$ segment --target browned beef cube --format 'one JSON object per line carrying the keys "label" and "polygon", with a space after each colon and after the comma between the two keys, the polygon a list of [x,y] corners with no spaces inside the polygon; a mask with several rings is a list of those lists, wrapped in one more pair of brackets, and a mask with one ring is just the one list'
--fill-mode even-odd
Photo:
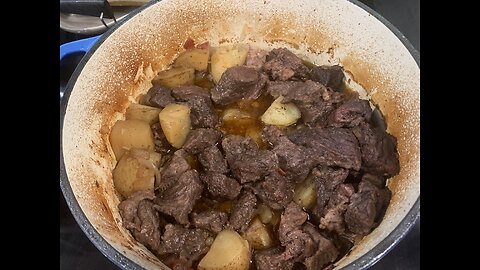
{"label": "browned beef cube", "polygon": [[205,230],[196,228],[197,229],[188,229],[179,225],[167,224],[165,227],[165,231],[161,238],[160,249],[160,255],[175,254],[182,260],[186,260],[187,265],[191,266],[193,262],[201,258],[201,256],[208,252],[210,246],[213,241],[213,239],[209,233]]}
{"label": "browned beef cube", "polygon": [[160,239],[161,235],[160,228],[161,220],[158,213],[154,208],[154,204],[150,201],[156,197],[152,192],[140,191],[133,194],[128,198],[120,203],[118,207],[123,221],[123,226],[132,232],[135,239],[154,252],[158,253],[160,248]]}
{"label": "browned beef cube", "polygon": [[174,102],[175,101],[171,94],[171,90],[168,88],[158,85],[154,85],[148,90],[147,95],[143,96],[141,103],[145,105],[161,108],[163,108],[167,105]]}
{"label": "browned beef cube", "polygon": [[255,251],[254,257],[254,261],[256,266],[258,270],[292,270],[294,263],[294,259],[286,260],[285,257],[280,249],[272,249],[256,252]]}
{"label": "browned beef cube", "polygon": [[184,225],[188,224],[188,215],[192,210],[196,201],[200,198],[203,191],[203,186],[196,170],[188,170],[181,175],[173,184],[173,185],[160,193],[158,197],[154,200],[155,208],[159,211],[163,213],[174,217],[177,222]]}
{"label": "browned beef cube", "polygon": [[338,64],[333,66],[317,66],[313,67],[310,71],[310,76],[311,80],[318,82],[337,91],[341,91],[341,87],[344,77],[345,77],[341,67]]}
{"label": "browned beef cube", "polygon": [[215,145],[219,141],[222,136],[221,132],[215,129],[209,128],[198,128],[190,131],[182,148],[186,151],[191,154],[197,154],[201,152],[208,147]]}
{"label": "browned beef cube", "polygon": [[203,183],[205,183],[207,189],[212,197],[216,199],[225,200],[232,200],[236,198],[240,193],[241,187],[239,183],[235,179],[231,178],[219,173],[211,172],[206,172],[208,173],[201,174],[200,177]]}
{"label": "browned beef cube", "polygon": [[312,151],[312,156],[317,164],[321,165],[343,167],[341,168],[352,169],[356,171],[360,169],[362,162],[361,154],[357,139],[354,135],[351,130],[342,128],[324,128],[316,127],[314,128],[304,128],[296,130],[288,136],[290,140],[296,144],[304,146]]}
{"label": "browned beef cube", "polygon": [[335,246],[332,241],[320,234],[315,226],[307,222],[303,227],[303,231],[310,235],[316,245],[316,250],[314,254],[304,260],[304,264],[307,270],[314,270],[323,269],[323,267],[335,261],[339,254],[339,252]]}
{"label": "browned beef cube", "polygon": [[353,128],[353,133],[358,140],[361,150],[362,168],[367,172],[388,177],[398,174],[400,170],[400,166],[398,156],[396,139],[394,137],[382,130],[365,123]]}
{"label": "browned beef cube", "polygon": [[211,100],[209,90],[193,85],[187,86],[180,86],[172,89],[172,94],[175,99],[179,101],[186,102],[191,109],[190,116],[192,122],[192,126],[195,127],[211,128],[215,127],[218,123],[218,116],[215,112],[212,101]]}
{"label": "browned beef cube", "polygon": [[352,185],[348,184],[340,184],[333,193],[329,200],[329,201],[323,212],[323,216],[320,220],[320,228],[331,232],[335,232],[341,234],[345,231],[345,227],[344,214],[347,209],[349,203],[351,198],[355,191]]}
{"label": "browned beef cube", "polygon": [[222,75],[219,81],[211,91],[211,98],[216,104],[223,105],[227,105],[243,99],[248,100],[252,100],[258,98],[261,94],[264,86],[267,80],[267,77],[253,68],[242,66],[235,66],[227,69]]}
{"label": "browned beef cube", "polygon": [[182,174],[191,168],[186,159],[188,154],[182,149],[175,151],[171,158],[166,163],[163,167],[161,171],[161,180],[156,188],[161,191],[166,189],[170,187]]}
{"label": "browned beef cube", "polygon": [[338,169],[334,169],[330,167],[324,166],[320,166],[313,169],[312,172],[313,179],[315,183],[317,199],[317,203],[312,211],[314,215],[316,215],[318,219],[323,216],[324,210],[328,203],[334,192],[340,184],[344,182],[348,175],[348,170],[340,168]]}
{"label": "browned beef cube", "polygon": [[271,50],[267,56],[266,62],[263,66],[263,70],[274,80],[278,80],[285,81],[291,79],[292,77],[301,78],[305,77],[309,71],[308,67],[304,66],[303,60],[287,49],[285,48],[277,48],[272,50]]}
{"label": "browned beef cube", "polygon": [[244,191],[240,196],[235,202],[233,206],[231,214],[229,220],[230,225],[232,229],[242,232],[246,230],[252,218],[254,213],[257,200],[254,194],[250,191]]}
{"label": "browned beef cube", "polygon": [[245,66],[253,68],[258,71],[261,71],[264,64],[265,64],[268,51],[257,48],[253,46],[250,46],[245,62]]}
{"label": "browned beef cube", "polygon": [[263,129],[262,134],[263,138],[269,143],[274,146],[272,150],[278,157],[280,168],[286,173],[286,177],[296,183],[302,182],[306,178],[310,171],[314,166],[314,161],[310,152],[305,147],[297,145],[290,141],[286,135],[277,127],[273,126],[268,126]]}
{"label": "browned beef cube", "polygon": [[370,121],[372,114],[372,110],[368,101],[364,100],[358,98],[358,95],[355,95],[347,101],[341,105],[334,111],[330,115],[328,121],[328,126],[339,127],[352,127],[357,126],[361,123],[367,123]]}
{"label": "browned beef cube", "polygon": [[263,202],[270,207],[277,210],[285,208],[292,200],[294,195],[295,184],[291,181],[285,176],[277,172],[273,172],[264,178],[266,179],[255,186],[256,193]]}
{"label": "browned beef cube", "polygon": [[198,156],[198,160],[203,167],[203,169],[207,172],[212,172],[221,173],[223,174],[228,173],[229,169],[228,170],[227,162],[223,155],[217,146],[214,145],[207,148],[202,151]]}
{"label": "browned beef cube", "polygon": [[236,135],[228,135],[223,139],[222,144],[230,169],[234,177],[239,180],[241,184],[256,181],[267,175],[278,167],[278,158],[272,151],[266,150],[260,150],[255,142],[251,139]]}
{"label": "browned beef cube", "polygon": [[195,227],[202,229],[208,230],[215,233],[219,233],[224,227],[228,219],[227,213],[216,210],[209,210],[198,213],[192,213],[192,222]]}

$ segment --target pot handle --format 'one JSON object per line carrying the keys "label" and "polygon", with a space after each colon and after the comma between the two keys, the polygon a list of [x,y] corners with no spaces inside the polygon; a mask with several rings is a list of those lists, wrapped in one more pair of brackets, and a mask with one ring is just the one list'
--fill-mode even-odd
{"label": "pot handle", "polygon": [[63,44],[60,47],[60,62],[68,55],[79,52],[84,52],[84,53],[88,52],[93,45],[98,39],[101,35],[100,35],[92,37],[83,39],[82,39]]}

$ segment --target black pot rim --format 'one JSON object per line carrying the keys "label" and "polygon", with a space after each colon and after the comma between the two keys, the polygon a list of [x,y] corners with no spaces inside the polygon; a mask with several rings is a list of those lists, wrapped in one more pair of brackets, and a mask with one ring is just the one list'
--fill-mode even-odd
{"label": "black pot rim", "polygon": [[[85,55],[77,66],[70,79],[65,89],[64,95],[60,103],[60,186],[66,202],[76,221],[82,230],[98,250],[111,261],[116,265],[122,269],[145,269],[111,246],[96,230],[86,217],[74,195],[66,173],[63,157],[62,139],[64,118],[70,95],[74,85],[85,65],[93,54],[104,41],[125,22],[148,7],[160,1],[152,1],[141,7],[133,11],[113,26],[101,36]],[[395,247],[408,233],[420,218],[420,196],[414,204],[408,213],[395,229],[384,239],[371,250],[342,269],[346,270],[363,269],[367,269],[376,263]],[[375,11],[370,8],[366,5],[356,0],[349,0],[349,1],[365,10],[376,18],[392,31],[408,50],[420,68],[420,54],[400,31],[388,21]]]}

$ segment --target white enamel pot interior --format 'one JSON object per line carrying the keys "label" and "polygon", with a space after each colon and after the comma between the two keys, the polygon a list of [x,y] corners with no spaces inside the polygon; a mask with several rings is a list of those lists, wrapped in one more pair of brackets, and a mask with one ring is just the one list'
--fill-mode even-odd
{"label": "white enamel pot interior", "polygon": [[209,41],[212,46],[231,43],[250,43],[268,49],[285,46],[300,56],[317,64],[340,64],[346,70],[351,86],[380,108],[387,123],[388,131],[397,138],[401,172],[387,182],[393,196],[382,223],[359,243],[348,255],[336,263],[335,269],[361,269],[369,267],[390,250],[408,231],[420,215],[420,86],[419,55],[398,31],[382,18],[360,3],[341,0],[295,1],[280,0],[206,1],[166,0],[149,4],[103,35],[84,58],[71,78],[61,105],[61,187],[70,209],[82,229],[99,250],[120,267],[126,269],[169,269],[142,245],[136,242],[128,231],[123,228],[117,206],[119,202],[112,181],[112,170],[116,163],[108,138],[109,131],[116,120],[123,119],[128,104],[140,94],[145,93],[154,74],[168,66],[182,50],[182,44],[189,36],[197,41]]}

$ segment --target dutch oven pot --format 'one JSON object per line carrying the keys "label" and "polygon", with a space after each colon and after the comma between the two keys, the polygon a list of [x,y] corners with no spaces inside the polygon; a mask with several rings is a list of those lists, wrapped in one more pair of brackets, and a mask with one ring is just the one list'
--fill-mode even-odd
{"label": "dutch oven pot", "polygon": [[122,269],[169,269],[142,245],[136,242],[129,232],[122,227],[118,209],[119,199],[115,192],[112,179],[112,170],[116,163],[108,138],[109,131],[115,121],[123,118],[127,106],[134,97],[146,92],[155,73],[167,67],[182,50],[182,43],[189,37],[197,41],[209,41],[212,46],[233,43],[251,43],[267,49],[285,46],[300,56],[318,64],[341,64],[346,71],[353,87],[367,89],[362,94],[368,96],[381,110],[387,123],[388,131],[397,138],[401,172],[387,182],[393,196],[382,222],[373,232],[360,241],[348,255],[335,264],[337,269],[364,269],[374,264],[399,242],[420,216],[420,94],[419,55],[401,33],[384,19],[364,5],[355,1],[321,0],[317,1],[301,0],[294,1],[282,0],[205,1],[165,0],[151,3],[129,16],[98,39],[82,60],[70,80],[61,103],[61,188],[74,217],[87,236],[102,253]]}

